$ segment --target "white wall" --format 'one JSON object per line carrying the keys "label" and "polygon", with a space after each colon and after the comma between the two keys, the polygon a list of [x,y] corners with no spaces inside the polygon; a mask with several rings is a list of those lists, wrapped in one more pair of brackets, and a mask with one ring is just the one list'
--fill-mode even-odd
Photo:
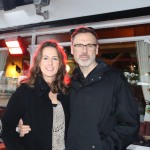
{"label": "white wall", "polygon": [[47,10],[49,10],[49,18],[48,20],[44,20],[43,16],[36,15],[34,4],[22,6],[12,10],[8,11],[0,11],[0,29],[3,28],[11,27],[15,26],[31,24],[36,23],[59,20],[84,16],[99,14],[124,10],[128,10],[130,9],[146,7],[150,6],[150,0],[51,0],[49,6],[45,7],[42,8],[42,11]]}

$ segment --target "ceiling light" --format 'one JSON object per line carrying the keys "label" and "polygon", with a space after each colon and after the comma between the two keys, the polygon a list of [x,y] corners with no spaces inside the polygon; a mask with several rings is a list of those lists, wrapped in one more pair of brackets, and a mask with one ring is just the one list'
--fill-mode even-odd
{"label": "ceiling light", "polygon": [[16,37],[12,37],[5,39],[6,46],[7,46],[10,53],[11,54],[25,54],[26,53],[26,49],[22,38],[19,36],[14,36]]}

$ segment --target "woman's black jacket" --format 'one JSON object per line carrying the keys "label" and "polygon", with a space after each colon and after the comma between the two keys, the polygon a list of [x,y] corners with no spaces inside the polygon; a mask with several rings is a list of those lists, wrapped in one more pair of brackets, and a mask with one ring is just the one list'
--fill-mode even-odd
{"label": "woman's black jacket", "polygon": [[[46,82],[41,78],[43,77],[39,77],[34,87],[30,87],[26,84],[21,84],[21,85],[11,97],[9,101],[5,112],[2,119],[2,137],[5,144],[7,150],[51,150],[52,148],[52,135],[53,113],[53,107],[50,99],[49,98],[48,93],[50,92],[50,88]],[[59,101],[61,101],[64,111],[65,115],[66,131],[67,132],[68,125],[69,121],[69,100],[67,95],[63,95],[62,93],[59,93],[57,97]],[[31,129],[31,131],[26,135],[22,138],[20,138],[18,133],[16,131],[16,127],[20,118],[24,119],[23,120],[24,125],[30,125]]]}

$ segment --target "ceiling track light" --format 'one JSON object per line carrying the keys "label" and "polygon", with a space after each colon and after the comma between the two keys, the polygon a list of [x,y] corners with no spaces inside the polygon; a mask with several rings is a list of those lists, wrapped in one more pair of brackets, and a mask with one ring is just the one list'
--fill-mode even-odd
{"label": "ceiling track light", "polygon": [[41,10],[42,6],[40,5],[35,5],[36,10],[36,14],[44,17],[45,21],[47,19],[49,19],[49,14],[48,10],[47,10],[43,12],[41,12]]}
{"label": "ceiling track light", "polygon": [[41,11],[42,9],[42,7],[47,6],[49,5],[50,1],[51,0],[34,0],[34,4],[36,9],[36,14],[39,15],[43,16],[45,20],[48,19],[49,19],[49,14],[48,10],[47,10],[43,12]]}

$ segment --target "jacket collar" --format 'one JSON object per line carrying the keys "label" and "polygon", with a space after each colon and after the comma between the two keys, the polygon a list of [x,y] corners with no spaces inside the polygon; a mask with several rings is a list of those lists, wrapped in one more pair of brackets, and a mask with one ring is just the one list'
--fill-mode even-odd
{"label": "jacket collar", "polygon": [[48,94],[50,91],[50,87],[45,81],[42,76],[39,75],[36,79],[35,84],[36,93],[38,96],[42,96],[44,94]]}
{"label": "jacket collar", "polygon": [[81,86],[85,86],[96,81],[101,80],[101,77],[102,79],[104,73],[106,70],[107,67],[108,69],[108,65],[103,62],[102,60],[98,59],[96,59],[96,62],[99,64],[88,74],[89,75],[85,78],[79,67],[75,69],[73,75],[72,80],[72,84],[75,85],[79,84]]}
{"label": "jacket collar", "polygon": [[[45,81],[42,76],[39,75],[36,80],[35,82],[35,86],[36,94],[39,96],[41,96],[45,94],[48,95],[49,91],[50,93],[51,88],[50,87]],[[58,94],[57,95],[57,99],[61,101],[61,99],[63,99],[64,94],[61,94],[63,93],[59,90]]]}

